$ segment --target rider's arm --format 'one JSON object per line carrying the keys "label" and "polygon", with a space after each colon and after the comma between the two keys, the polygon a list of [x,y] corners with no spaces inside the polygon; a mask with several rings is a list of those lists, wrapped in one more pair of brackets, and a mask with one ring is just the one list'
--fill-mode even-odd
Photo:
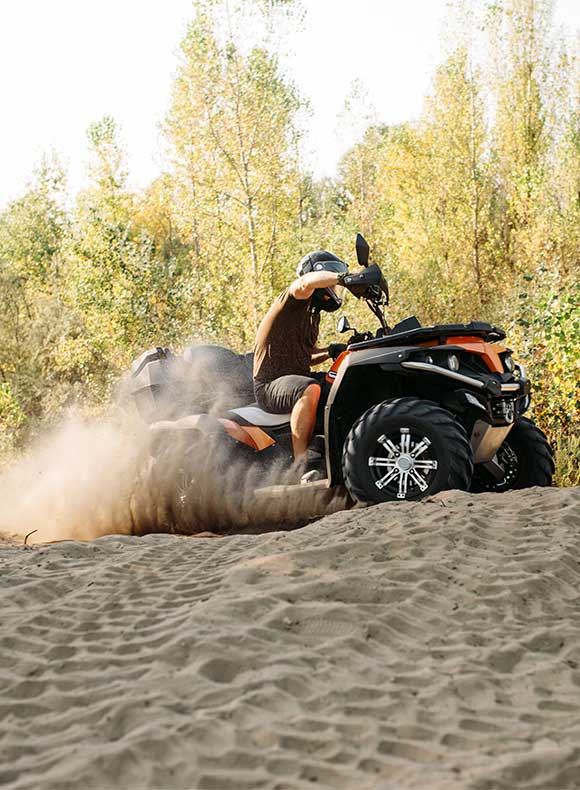
{"label": "rider's arm", "polygon": [[296,300],[305,300],[310,298],[316,289],[334,286],[338,281],[338,275],[334,272],[320,271],[318,272],[310,272],[296,279],[289,287],[289,292]]}
{"label": "rider's arm", "polygon": [[311,366],[315,366],[320,364],[328,360],[329,358],[328,348],[322,348],[314,347],[311,358]]}

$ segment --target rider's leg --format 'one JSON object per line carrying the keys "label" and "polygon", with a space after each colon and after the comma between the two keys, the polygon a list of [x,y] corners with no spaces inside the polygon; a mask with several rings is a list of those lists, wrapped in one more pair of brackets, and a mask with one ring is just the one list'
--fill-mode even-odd
{"label": "rider's leg", "polygon": [[305,458],[312,434],[315,426],[318,403],[320,398],[321,388],[318,384],[312,384],[307,387],[302,395],[292,408],[290,425],[291,429],[293,450],[295,462]]}

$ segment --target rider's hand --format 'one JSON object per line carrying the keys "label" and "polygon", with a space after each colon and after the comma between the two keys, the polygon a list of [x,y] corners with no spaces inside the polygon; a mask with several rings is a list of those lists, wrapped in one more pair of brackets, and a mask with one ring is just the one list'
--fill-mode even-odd
{"label": "rider's hand", "polygon": [[356,272],[347,272],[339,274],[337,278],[337,283],[345,287],[357,298],[361,298],[365,296],[368,288],[368,284],[360,284],[358,281],[358,276],[363,275],[366,271],[366,269],[362,269]]}
{"label": "rider's hand", "polygon": [[340,354],[344,352],[347,348],[347,345],[343,343],[331,343],[328,347],[328,353],[330,357],[334,360],[336,360]]}

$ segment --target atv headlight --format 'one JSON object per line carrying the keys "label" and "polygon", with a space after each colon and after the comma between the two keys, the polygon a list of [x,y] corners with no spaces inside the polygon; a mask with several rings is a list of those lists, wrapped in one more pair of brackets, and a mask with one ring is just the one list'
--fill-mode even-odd
{"label": "atv headlight", "polygon": [[450,354],[447,359],[447,363],[448,367],[451,371],[457,372],[460,366],[458,357],[454,354]]}
{"label": "atv headlight", "polygon": [[504,357],[504,363],[506,370],[510,372],[510,373],[514,371],[515,366],[512,358],[509,354]]}

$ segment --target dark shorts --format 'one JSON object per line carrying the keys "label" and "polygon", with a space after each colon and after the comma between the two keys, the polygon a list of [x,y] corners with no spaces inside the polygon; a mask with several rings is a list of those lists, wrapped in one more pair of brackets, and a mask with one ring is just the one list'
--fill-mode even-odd
{"label": "dark shorts", "polygon": [[257,402],[260,408],[270,413],[279,414],[289,414],[308,386],[315,384],[322,386],[322,395],[325,391],[325,372],[316,372],[309,376],[293,375],[282,376],[269,382],[254,381],[254,391]]}

